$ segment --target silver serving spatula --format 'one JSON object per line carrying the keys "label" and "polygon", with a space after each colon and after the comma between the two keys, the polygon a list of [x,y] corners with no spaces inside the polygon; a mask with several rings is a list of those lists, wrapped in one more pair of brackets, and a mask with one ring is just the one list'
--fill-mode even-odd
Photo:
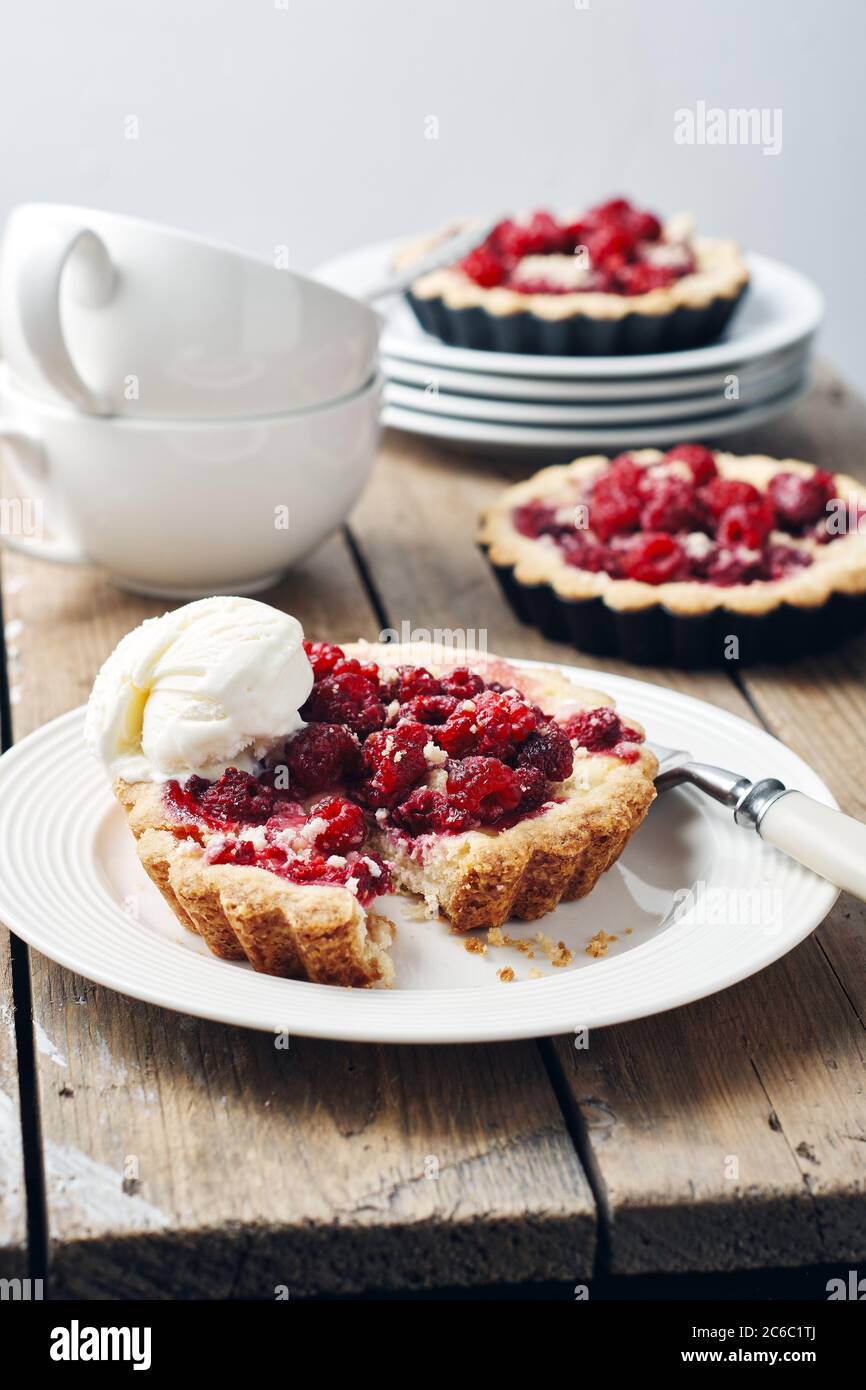
{"label": "silver serving spatula", "polygon": [[655,785],[659,792],[684,784],[692,785],[733,811],[735,821],[739,826],[756,831],[764,841],[779,849],[840,888],[866,902],[866,825],[770,778],[753,781],[748,777],[710,765],[694,761],[689,752],[649,744],[660,763]]}
{"label": "silver serving spatula", "polygon": [[445,265],[449,265],[461,259],[482,243],[497,224],[500,218],[490,218],[480,221],[475,221],[468,227],[457,230],[436,243],[429,252],[418,258],[399,271],[395,270],[384,279],[358,292],[359,296],[368,301],[372,301],[402,293],[418,278]]}

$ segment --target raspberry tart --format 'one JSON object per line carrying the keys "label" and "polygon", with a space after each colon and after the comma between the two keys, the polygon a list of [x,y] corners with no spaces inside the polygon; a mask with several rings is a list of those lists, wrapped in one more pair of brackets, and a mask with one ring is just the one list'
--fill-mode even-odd
{"label": "raspberry tart", "polygon": [[546,469],[508,490],[481,520],[480,542],[517,616],[540,627],[549,636],[595,653],[617,654],[634,661],[698,666],[729,661],[782,660],[825,649],[851,635],[866,623],[866,490],[851,477],[829,473],[803,461],[755,456],[740,457],[685,443],[663,454],[650,448],[609,458],[595,455]]}
{"label": "raspberry tart", "polygon": [[[722,333],[748,286],[749,273],[735,242],[693,238],[690,217],[681,216],[664,225],[653,215],[618,197],[582,213],[556,217],[545,210],[499,222],[480,245],[457,263],[420,276],[411,286],[407,299],[423,328],[448,343],[485,350],[554,355],[612,355],[689,349],[709,343]],[[401,269],[436,247],[443,233],[421,239],[403,250],[397,262]]]}
{"label": "raspberry tart", "polygon": [[392,645],[305,643],[313,682],[290,736],[273,735],[266,753],[216,776],[134,781],[115,777],[114,790],[128,817],[141,861],[185,927],[201,935],[213,953],[227,960],[246,960],[258,971],[336,985],[381,986],[393,983],[392,926],[377,908],[390,891],[423,897],[431,917],[442,912],[456,931],[501,926],[511,915],[530,921],[591,890],[642,821],[654,797],[656,761],[637,722],[619,716],[605,695],[578,688],[557,670],[519,671],[503,660],[426,644]]}

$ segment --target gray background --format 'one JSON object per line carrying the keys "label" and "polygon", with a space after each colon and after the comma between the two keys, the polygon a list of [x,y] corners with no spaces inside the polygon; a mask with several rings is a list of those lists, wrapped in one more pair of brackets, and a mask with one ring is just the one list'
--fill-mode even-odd
{"label": "gray background", "polygon": [[[690,208],[707,234],[734,235],[746,246],[792,262],[819,281],[829,301],[823,348],[850,378],[866,389],[866,360],[859,350],[863,312],[863,59],[866,19],[864,0],[587,0],[482,0],[29,0],[14,7],[7,1],[0,61],[0,215],[25,198],[65,201],[134,213],[224,238],[271,259],[276,245],[288,245],[292,262],[302,268],[361,243],[435,226],[456,213],[545,205],[571,207],[621,191],[665,214]],[[782,151],[774,158],[754,146],[676,145],[673,112],[701,101],[720,107],[782,108]],[[424,138],[429,115],[439,121],[439,139]],[[138,121],[138,139],[124,136],[130,115]]]}

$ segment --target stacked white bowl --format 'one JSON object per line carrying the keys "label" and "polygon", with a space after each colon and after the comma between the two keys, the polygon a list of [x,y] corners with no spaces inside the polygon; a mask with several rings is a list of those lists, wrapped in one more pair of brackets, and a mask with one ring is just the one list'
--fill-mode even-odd
{"label": "stacked white bowl", "polygon": [[18,494],[37,499],[51,534],[24,534],[22,528],[0,527],[1,542],[32,556],[74,563],[97,563],[126,588],[176,598],[218,591],[249,593],[264,588],[341,524],[367,480],[378,443],[381,387],[377,364],[378,318],[369,306],[317,281],[192,234],[114,213],[33,203],[17,208],[8,220],[0,253],[0,440]]}

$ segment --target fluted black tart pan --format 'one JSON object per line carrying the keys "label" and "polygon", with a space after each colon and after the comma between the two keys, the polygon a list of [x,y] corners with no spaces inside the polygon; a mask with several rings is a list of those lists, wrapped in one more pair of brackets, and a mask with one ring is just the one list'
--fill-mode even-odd
{"label": "fluted black tart pan", "polygon": [[747,284],[732,296],[718,296],[703,308],[680,306],[664,314],[651,315],[633,311],[617,319],[600,319],[580,312],[558,321],[545,320],[528,310],[498,316],[479,306],[457,309],[447,306],[440,296],[422,298],[408,291],[407,300],[423,329],[449,345],[482,350],[522,354],[566,356],[630,355],[688,350],[707,345],[722,334],[747,290]]}
{"label": "fluted black tart pan", "polygon": [[634,663],[694,668],[789,661],[827,651],[866,628],[866,594],[835,593],[824,603],[812,608],[796,607],[784,602],[763,615],[746,615],[722,608],[692,617],[676,613],[660,603],[636,610],[620,611],[609,607],[601,597],[573,600],[560,597],[549,584],[526,585],[516,580],[512,566],[494,565],[482,547],[503,592],[520,621],[538,628],[551,640],[570,643],[577,649],[594,655],[615,656]]}

